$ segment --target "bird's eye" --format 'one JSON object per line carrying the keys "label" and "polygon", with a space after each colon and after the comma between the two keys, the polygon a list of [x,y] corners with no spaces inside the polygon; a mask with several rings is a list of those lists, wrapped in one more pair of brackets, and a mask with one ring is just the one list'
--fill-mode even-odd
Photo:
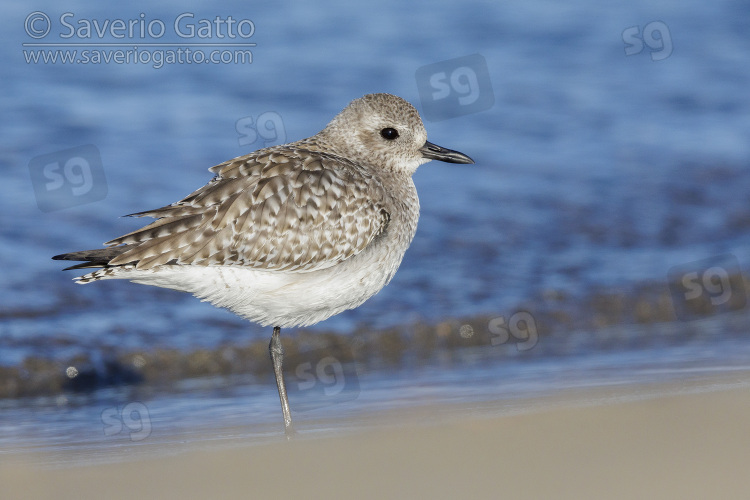
{"label": "bird's eye", "polygon": [[380,134],[384,139],[389,140],[394,140],[399,137],[399,134],[397,130],[393,128],[388,127],[381,130]]}

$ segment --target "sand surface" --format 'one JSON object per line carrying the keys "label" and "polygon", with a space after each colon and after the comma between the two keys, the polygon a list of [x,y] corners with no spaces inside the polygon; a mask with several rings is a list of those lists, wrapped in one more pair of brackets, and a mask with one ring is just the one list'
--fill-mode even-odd
{"label": "sand surface", "polygon": [[[630,387],[578,391],[529,404],[517,411],[498,411],[491,403],[467,408],[419,408],[370,417],[370,422],[348,427],[346,431],[306,434],[291,442],[273,438],[268,442],[236,442],[213,447],[194,442],[185,449],[151,453],[115,462],[89,463],[70,456],[70,465],[44,464],[38,455],[0,457],[0,499],[67,499],[120,498],[135,499],[236,498],[350,498],[355,499],[415,498],[686,499],[750,498],[750,374],[745,372],[701,384],[660,386],[643,391]],[[112,455],[129,451],[112,449]]]}

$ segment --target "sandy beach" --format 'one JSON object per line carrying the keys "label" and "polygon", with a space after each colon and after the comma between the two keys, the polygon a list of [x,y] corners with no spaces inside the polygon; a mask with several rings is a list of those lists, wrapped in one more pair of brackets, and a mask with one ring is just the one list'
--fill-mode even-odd
{"label": "sandy beach", "polygon": [[93,464],[71,457],[70,464],[42,465],[39,455],[5,456],[0,465],[0,495],[3,499],[178,498],[550,498],[562,499],[675,498],[745,498],[750,492],[747,459],[750,447],[750,373],[744,372],[699,384],[581,390],[525,404],[521,410],[497,414],[500,403],[461,408],[417,408],[368,417],[371,422],[355,422],[345,432],[314,435],[302,432],[298,439],[286,443],[281,436],[267,443],[233,443],[229,446],[205,446],[193,443],[188,449],[170,450],[117,462]]}

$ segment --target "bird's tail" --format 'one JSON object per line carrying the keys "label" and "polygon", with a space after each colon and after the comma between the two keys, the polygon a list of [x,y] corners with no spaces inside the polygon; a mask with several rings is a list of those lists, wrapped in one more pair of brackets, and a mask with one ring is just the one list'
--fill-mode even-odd
{"label": "bird's tail", "polygon": [[116,257],[133,247],[135,245],[121,245],[101,249],[87,250],[68,253],[57,255],[52,257],[53,260],[82,261],[81,263],[68,267],[62,270],[71,270],[95,268],[102,268],[99,270],[76,279],[80,283],[85,283],[106,277],[110,274],[112,270],[121,266],[110,266],[109,262]]}

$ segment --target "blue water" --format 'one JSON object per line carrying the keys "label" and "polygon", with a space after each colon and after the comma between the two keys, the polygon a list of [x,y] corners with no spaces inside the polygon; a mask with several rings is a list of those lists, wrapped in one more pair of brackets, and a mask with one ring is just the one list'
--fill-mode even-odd
{"label": "blue water", "polygon": [[[207,347],[270,333],[185,295],[120,282],[78,287],[50,255],[95,246],[137,227],[140,221],[118,216],[174,202],[211,179],[207,167],[263,146],[260,142],[242,145],[236,122],[271,112],[280,119],[287,142],[315,134],[352,99],[373,91],[398,94],[424,110],[415,73],[420,67],[474,54],[485,58],[494,102],[490,109],[425,124],[431,141],[473,156],[476,166],[428,163],[414,175],[423,208],[417,236],[393,282],[365,305],[324,322],[320,327],[345,331],[358,324],[382,326],[476,314],[506,314],[510,308],[551,288],[577,296],[595,287],[618,288],[649,281],[665,283],[669,268],[720,254],[734,254],[743,268],[750,269],[750,41],[750,6],[741,2],[623,2],[614,6],[579,0],[572,2],[378,2],[365,6],[341,1],[313,5],[231,2],[212,8],[173,1],[153,5],[138,1],[118,6],[80,2],[61,5],[51,1],[1,7],[0,154],[0,260],[3,270],[0,298],[0,365],[18,365],[27,355],[64,359],[81,352],[150,347]],[[229,16],[254,22],[252,64],[169,64],[157,70],[149,64],[26,64],[22,44],[37,41],[24,33],[24,21],[33,9],[47,13],[54,24],[45,41],[87,41],[61,38],[60,14],[71,12],[70,20],[163,19],[167,28],[180,13],[192,12],[195,20]],[[28,165],[35,157],[88,144],[100,151],[107,190],[102,200],[43,213]],[[640,33],[651,23],[663,22],[672,48],[666,59],[657,39],[639,53],[627,57],[623,31],[637,26]],[[231,330],[207,326],[219,322],[235,325]],[[171,34],[158,41],[181,41]]]}

